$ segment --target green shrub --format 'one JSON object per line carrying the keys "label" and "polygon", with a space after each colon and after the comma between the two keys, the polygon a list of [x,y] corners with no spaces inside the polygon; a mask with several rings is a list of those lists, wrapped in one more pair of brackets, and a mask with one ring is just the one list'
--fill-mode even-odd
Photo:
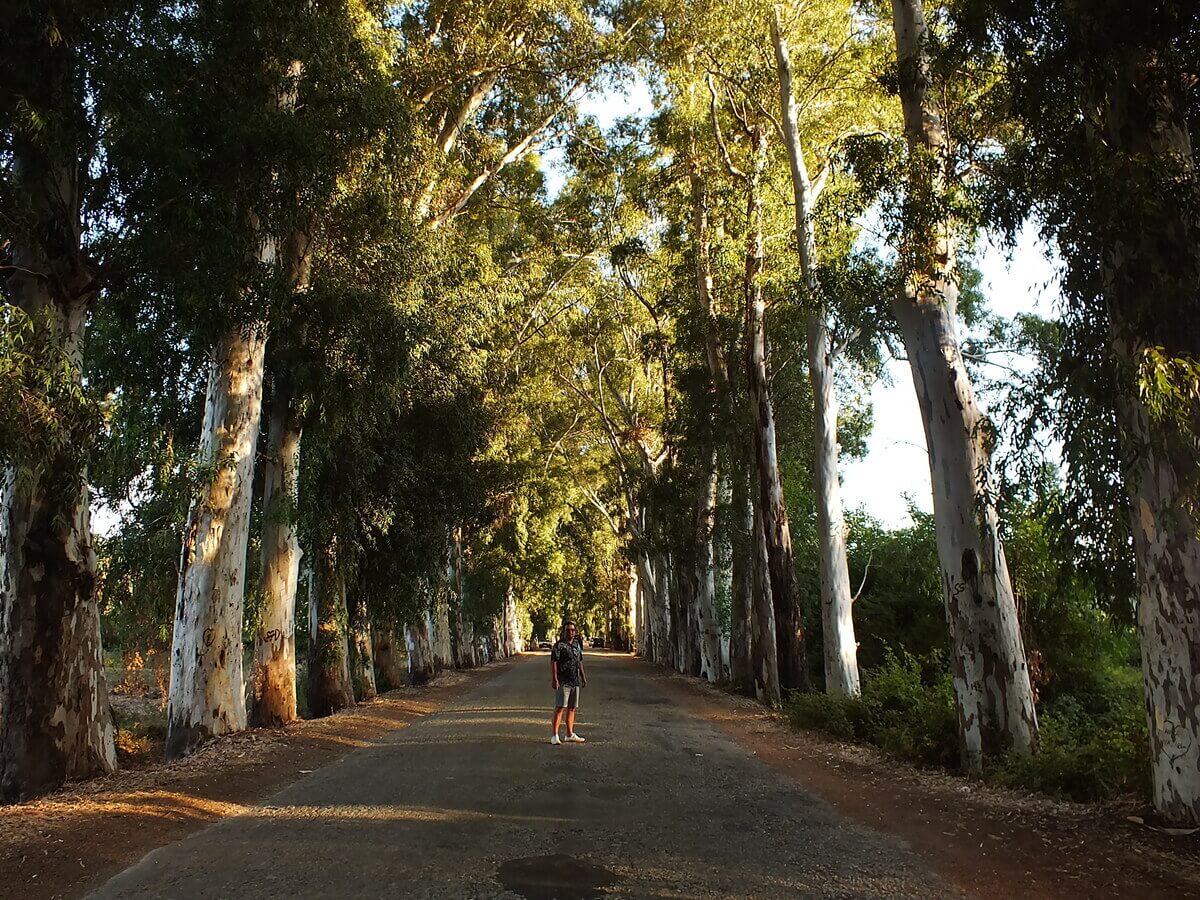
{"label": "green shrub", "polygon": [[819,693],[807,693],[795,692],[789,699],[786,711],[790,722],[796,728],[820,731],[842,740],[862,740],[865,735],[865,710],[860,699],[852,697],[837,697]]}
{"label": "green shrub", "polygon": [[861,701],[865,712],[867,739],[888,752],[923,765],[955,766],[958,760],[957,723],[952,684],[942,656],[932,655],[922,660],[906,652],[898,654],[888,650],[883,665],[864,673]]}
{"label": "green shrub", "polygon": [[1145,797],[1148,791],[1149,755],[1140,683],[1137,670],[1116,670],[1108,673],[1108,679],[1097,678],[1083,697],[1064,694],[1047,703],[1039,716],[1041,747],[1037,755],[1026,759],[1013,753],[988,768],[988,780],[1003,786],[1023,788],[1081,802],[1107,799],[1122,793],[1137,793]]}
{"label": "green shrub", "polygon": [[840,739],[864,741],[905,759],[924,765],[955,766],[958,760],[956,716],[951,682],[942,657],[933,654],[923,660],[906,653],[896,654],[888,650],[883,665],[863,673],[863,691],[861,697],[835,697],[822,694],[795,694],[789,700],[787,712],[790,721],[795,727],[820,731]]}

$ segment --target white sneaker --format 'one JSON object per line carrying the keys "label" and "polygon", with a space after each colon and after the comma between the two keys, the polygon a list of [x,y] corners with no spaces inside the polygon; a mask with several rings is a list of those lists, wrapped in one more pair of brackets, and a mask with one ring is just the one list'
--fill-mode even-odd
{"label": "white sneaker", "polygon": [[574,742],[581,743],[586,742],[584,738],[574,733],[572,733],[567,736],[566,741],[569,742]]}
{"label": "white sneaker", "polygon": [[[560,745],[562,742],[559,737],[559,736],[556,732],[552,737],[550,741],[551,745]],[[570,740],[570,738],[567,739]]]}

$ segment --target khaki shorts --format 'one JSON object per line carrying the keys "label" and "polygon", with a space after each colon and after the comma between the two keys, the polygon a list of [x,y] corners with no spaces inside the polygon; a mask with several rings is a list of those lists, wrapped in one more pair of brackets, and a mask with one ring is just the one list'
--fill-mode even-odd
{"label": "khaki shorts", "polygon": [[573,686],[560,685],[555,692],[555,707],[576,709],[579,704],[580,692],[581,688],[577,685]]}

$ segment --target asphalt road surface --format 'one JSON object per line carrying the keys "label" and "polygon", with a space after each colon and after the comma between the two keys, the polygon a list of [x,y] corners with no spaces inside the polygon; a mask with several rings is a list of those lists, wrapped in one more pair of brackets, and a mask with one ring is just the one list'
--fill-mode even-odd
{"label": "asphalt road surface", "polygon": [[303,778],[246,815],[226,819],[175,844],[160,848],[94,893],[101,898],[389,897],[485,898],[698,897],[931,897],[955,895],[897,838],[854,825],[801,785],[775,772],[710,723],[673,705],[645,664],[620,655],[592,654],[585,658],[589,676],[576,726],[588,743],[549,745],[550,670],[545,655],[529,656],[444,709]]}

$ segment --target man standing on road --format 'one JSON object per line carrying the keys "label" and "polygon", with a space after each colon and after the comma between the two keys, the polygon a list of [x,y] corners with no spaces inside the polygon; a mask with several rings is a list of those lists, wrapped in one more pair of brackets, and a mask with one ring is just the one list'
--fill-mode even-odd
{"label": "man standing on road", "polygon": [[555,708],[552,721],[553,731],[551,745],[560,745],[559,730],[565,708],[568,734],[565,741],[582,743],[585,739],[575,733],[574,726],[581,688],[587,684],[582,657],[582,643],[577,638],[577,630],[574,622],[568,621],[564,625],[557,641],[551,651],[552,686],[555,691]]}

